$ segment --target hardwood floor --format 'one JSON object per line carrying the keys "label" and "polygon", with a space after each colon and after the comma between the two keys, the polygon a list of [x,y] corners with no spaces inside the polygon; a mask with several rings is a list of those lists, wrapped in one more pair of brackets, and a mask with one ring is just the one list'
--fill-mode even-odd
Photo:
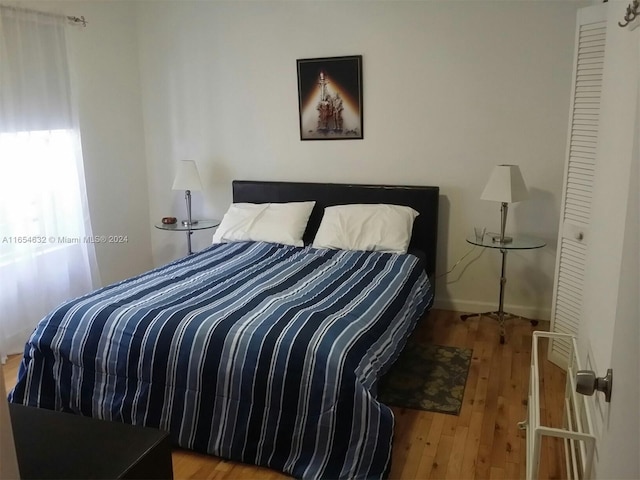
{"label": "hardwood floor", "polygon": [[[525,477],[525,448],[524,431],[519,430],[517,424],[525,418],[528,387],[532,331],[548,329],[548,322],[540,322],[538,328],[523,320],[508,320],[506,343],[500,346],[497,322],[490,319],[473,317],[462,323],[457,312],[433,310],[421,322],[414,333],[421,341],[474,349],[463,400],[463,405],[459,416],[397,408],[393,408],[396,416],[396,429],[390,479],[516,479]],[[177,449],[173,453],[174,478],[179,479],[275,479],[288,477],[276,471],[223,460],[214,457]],[[562,370],[545,360],[541,368],[542,394],[541,417],[546,425],[560,427],[565,377]],[[540,468],[540,478],[566,478],[562,446],[559,441],[550,440],[543,444]],[[3,369],[8,390],[14,386],[20,358],[13,355]]]}

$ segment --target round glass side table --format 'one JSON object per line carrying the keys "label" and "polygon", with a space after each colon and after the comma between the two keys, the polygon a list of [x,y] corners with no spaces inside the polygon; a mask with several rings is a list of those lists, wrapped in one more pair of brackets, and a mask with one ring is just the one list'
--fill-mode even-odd
{"label": "round glass side table", "polygon": [[[500,330],[500,343],[504,345],[505,339],[505,319],[510,318],[523,318],[523,317],[504,311],[504,288],[507,281],[506,276],[506,261],[508,250],[523,250],[538,249],[547,245],[543,240],[534,237],[522,236],[512,237],[512,241],[503,243],[499,241],[494,241],[492,236],[487,234],[480,239],[472,235],[466,239],[467,243],[485,248],[499,249],[502,255],[502,259],[498,310],[494,311],[461,315],[461,320],[476,316],[480,317],[485,316],[493,318],[499,322]],[[537,325],[538,320],[529,320],[533,326]]]}
{"label": "round glass side table", "polygon": [[173,224],[156,223],[154,226],[159,229],[168,231],[181,232],[186,232],[187,237],[188,255],[192,254],[191,240],[191,236],[194,231],[209,229],[219,226],[220,222],[219,220],[198,220],[197,223],[192,223],[189,225],[185,225],[179,221]]}

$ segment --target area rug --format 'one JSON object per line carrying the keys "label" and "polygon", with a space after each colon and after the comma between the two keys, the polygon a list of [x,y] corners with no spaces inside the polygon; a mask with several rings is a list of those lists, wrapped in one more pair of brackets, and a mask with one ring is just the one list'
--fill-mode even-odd
{"label": "area rug", "polygon": [[455,415],[459,415],[461,407],[472,354],[472,350],[464,348],[421,344],[414,342],[409,342],[394,365],[380,380],[378,388],[378,400],[385,404],[392,406],[423,410]]}

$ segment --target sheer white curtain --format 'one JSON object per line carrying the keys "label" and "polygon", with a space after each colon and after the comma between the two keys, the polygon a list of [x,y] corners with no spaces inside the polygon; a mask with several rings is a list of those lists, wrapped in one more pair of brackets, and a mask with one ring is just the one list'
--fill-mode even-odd
{"label": "sheer white curtain", "polygon": [[98,278],[86,196],[79,132],[73,105],[65,35],[66,19],[13,7],[0,6],[0,361],[8,354],[21,352],[28,337],[39,320],[61,302],[95,289]]}

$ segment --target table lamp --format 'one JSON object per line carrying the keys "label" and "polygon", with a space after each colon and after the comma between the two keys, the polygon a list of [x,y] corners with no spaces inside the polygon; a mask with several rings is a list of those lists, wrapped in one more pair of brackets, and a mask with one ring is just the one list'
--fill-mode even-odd
{"label": "table lamp", "polygon": [[501,202],[501,225],[500,236],[495,235],[492,241],[500,241],[500,243],[509,243],[513,238],[505,236],[505,230],[509,203],[515,203],[524,200],[528,198],[528,191],[518,165],[508,165],[504,164],[495,166],[482,194],[480,199]]}
{"label": "table lamp", "polygon": [[187,220],[182,221],[183,226],[189,226],[197,224],[199,222],[193,220],[191,214],[191,191],[198,191],[202,190],[202,187],[197,167],[194,161],[190,160],[183,160],[179,162],[178,167],[172,188],[174,190],[185,190],[185,197],[187,212]]}

